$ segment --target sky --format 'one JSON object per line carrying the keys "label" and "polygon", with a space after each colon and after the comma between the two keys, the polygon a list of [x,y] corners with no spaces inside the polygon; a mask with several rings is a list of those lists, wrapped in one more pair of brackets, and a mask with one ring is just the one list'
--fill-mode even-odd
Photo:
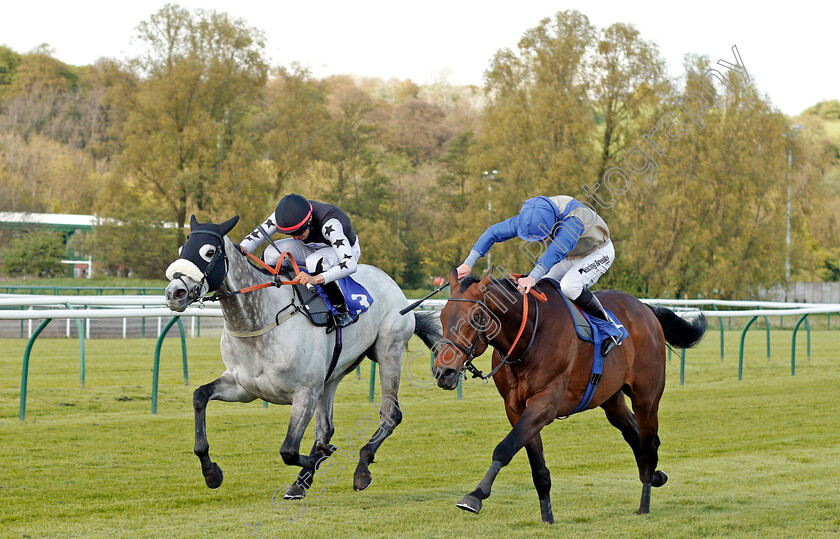
{"label": "sky", "polygon": [[[314,75],[353,74],[368,77],[410,79],[419,84],[442,82],[459,85],[482,85],[484,73],[497,50],[515,47],[524,32],[561,10],[578,9],[600,28],[617,22],[628,23],[639,29],[643,38],[657,44],[672,77],[680,76],[685,53],[707,55],[714,64],[719,59],[734,62],[732,47],[736,45],[750,78],[781,112],[793,116],[821,100],[840,99],[840,71],[836,61],[838,49],[837,22],[840,18],[840,2],[787,1],[781,9],[771,2],[755,9],[745,2],[710,0],[692,3],[652,2],[508,0],[462,1],[426,0],[422,2],[355,0],[348,1],[184,0],[175,3],[189,10],[204,9],[226,12],[265,32],[267,39],[266,53],[275,66],[297,62],[309,67]],[[71,65],[87,65],[104,56],[122,59],[138,54],[135,27],[166,4],[163,0],[119,2],[113,0],[37,1],[9,0],[0,11],[0,42],[22,54],[45,42],[53,48],[55,57]]]}

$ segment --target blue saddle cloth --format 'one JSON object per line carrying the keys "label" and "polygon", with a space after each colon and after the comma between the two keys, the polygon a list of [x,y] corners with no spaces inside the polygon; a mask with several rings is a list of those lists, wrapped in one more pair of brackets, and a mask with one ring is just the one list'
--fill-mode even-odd
{"label": "blue saddle cloth", "polygon": [[602,354],[602,344],[607,338],[615,337],[620,344],[629,334],[627,330],[615,315],[605,307],[606,313],[616,324],[590,316],[571,302],[561,290],[559,282],[551,278],[543,279],[556,288],[565,302],[573,318],[575,330],[579,338],[585,341],[594,343],[594,352],[592,372],[589,384],[582,400],[571,413],[576,413],[586,408],[591,400],[603,372],[604,358]]}
{"label": "blue saddle cloth", "polygon": [[374,299],[364,286],[354,280],[350,275],[339,280],[339,285],[345,297],[346,304],[351,315],[356,316],[368,310],[374,302]]}
{"label": "blue saddle cloth", "polygon": [[[345,301],[349,314],[355,318],[362,313],[368,310],[373,303],[374,299],[364,286],[354,280],[351,275],[338,280],[338,283],[344,295]],[[322,287],[319,284],[316,288],[319,294],[324,300],[330,311],[334,314],[336,311]]]}
{"label": "blue saddle cloth", "polygon": [[599,351],[601,343],[608,337],[614,337],[620,342],[629,335],[626,329],[612,312],[604,308],[610,318],[617,323],[614,325],[609,322],[593,317],[584,312],[575,305],[562,292],[559,284],[555,279],[542,279],[556,288],[565,302],[573,318],[576,333],[582,340],[596,344],[596,347]]}

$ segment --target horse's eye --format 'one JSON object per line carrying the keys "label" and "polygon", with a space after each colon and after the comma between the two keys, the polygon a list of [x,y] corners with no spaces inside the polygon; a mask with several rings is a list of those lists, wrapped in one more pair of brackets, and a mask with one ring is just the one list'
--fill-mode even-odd
{"label": "horse's eye", "polygon": [[479,323],[480,323],[481,319],[480,312],[479,314],[478,312],[473,315],[473,321]]}
{"label": "horse's eye", "polygon": [[205,261],[210,262],[216,251],[216,247],[210,244],[206,244],[199,249],[199,254]]}

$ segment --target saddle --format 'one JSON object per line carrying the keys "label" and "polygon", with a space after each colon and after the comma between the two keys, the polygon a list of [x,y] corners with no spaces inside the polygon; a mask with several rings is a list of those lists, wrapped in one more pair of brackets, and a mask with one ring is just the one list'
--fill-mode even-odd
{"label": "saddle", "polygon": [[[564,301],[572,317],[576,333],[581,340],[594,343],[596,346],[596,350],[600,350],[602,341],[613,336],[620,342],[629,335],[624,326],[619,323],[620,329],[616,329],[612,324],[603,320],[589,316],[574,304],[561,290],[559,282],[550,278],[542,279],[551,284],[557,290]],[[613,320],[619,321],[618,317],[606,308],[604,309]]]}
{"label": "saddle", "polygon": [[[329,330],[334,329],[334,315],[335,309],[328,301],[328,297],[319,285],[315,285],[315,292],[303,285],[295,284],[292,285],[296,296],[302,308],[298,311],[306,315],[312,324],[318,327],[325,327]],[[291,267],[283,266],[280,271],[280,274],[284,280],[292,280],[295,276]],[[354,317],[353,321],[357,320],[358,317]]]}
{"label": "saddle", "polygon": [[[293,285],[293,288],[302,308],[300,312],[306,314],[312,324],[318,327],[326,327],[328,333],[339,327],[345,327],[351,325],[357,321],[360,315],[370,307],[374,300],[363,286],[349,276],[338,280],[337,284],[341,289],[347,309],[350,315],[349,323],[336,324],[338,312],[329,295],[322,285],[314,285],[315,292],[303,285]],[[293,268],[284,264],[280,270],[280,274],[284,280],[292,280],[294,276]]]}
{"label": "saddle", "polygon": [[[588,316],[569,300],[561,289],[558,281],[550,279],[542,279],[555,287],[566,304],[572,317],[575,330],[580,339],[594,344],[593,364],[589,383],[585,393],[580,403],[569,415],[585,410],[592,398],[603,373],[604,362],[603,349],[603,341],[614,336],[621,343],[629,334],[625,327],[620,324],[618,329],[609,322]],[[611,312],[604,308],[608,316],[614,320],[620,320]],[[569,416],[563,416],[558,419],[564,419]]]}

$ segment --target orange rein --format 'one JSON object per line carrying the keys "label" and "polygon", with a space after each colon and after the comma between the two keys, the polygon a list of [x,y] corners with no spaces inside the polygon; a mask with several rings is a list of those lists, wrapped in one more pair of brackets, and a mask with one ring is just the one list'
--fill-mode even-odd
{"label": "orange rein", "polygon": [[[526,325],[528,317],[529,302],[526,294],[523,298],[523,315],[519,330],[508,352],[505,357],[509,357],[518,343]],[[547,298],[544,293],[536,291],[533,287],[529,291],[536,299],[543,303],[547,302]],[[522,275],[511,275],[511,279],[518,279]]]}
{"label": "orange rein", "polygon": [[[301,272],[293,256],[290,252],[282,252],[274,268],[268,265],[262,260],[250,253],[245,254],[273,275],[278,275],[283,262],[285,258],[288,258],[297,276]],[[240,289],[238,293],[245,293],[275,285],[279,282],[279,285],[285,285],[296,284],[292,281],[284,281],[273,281]]]}

